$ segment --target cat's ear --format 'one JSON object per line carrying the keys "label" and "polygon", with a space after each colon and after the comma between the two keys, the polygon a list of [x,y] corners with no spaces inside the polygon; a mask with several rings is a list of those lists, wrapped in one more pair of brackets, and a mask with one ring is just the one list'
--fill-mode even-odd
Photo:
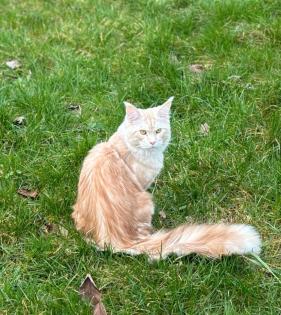
{"label": "cat's ear", "polygon": [[164,103],[157,108],[159,108],[158,113],[159,117],[165,119],[169,119],[171,104],[172,106],[172,102],[174,98],[173,96],[171,97]]}
{"label": "cat's ear", "polygon": [[128,121],[132,123],[136,121],[140,118],[140,113],[138,109],[133,105],[131,103],[125,102],[124,103],[126,111],[126,117]]}

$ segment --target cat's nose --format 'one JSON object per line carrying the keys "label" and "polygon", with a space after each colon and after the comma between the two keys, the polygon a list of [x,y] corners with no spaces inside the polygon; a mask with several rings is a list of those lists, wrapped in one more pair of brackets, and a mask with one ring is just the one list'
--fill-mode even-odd
{"label": "cat's nose", "polygon": [[157,142],[154,140],[153,141],[149,141],[151,145],[153,145]]}

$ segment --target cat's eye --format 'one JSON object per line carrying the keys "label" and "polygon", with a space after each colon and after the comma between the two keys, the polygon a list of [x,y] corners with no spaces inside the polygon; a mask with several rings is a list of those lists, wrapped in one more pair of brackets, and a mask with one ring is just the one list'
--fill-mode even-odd
{"label": "cat's eye", "polygon": [[147,134],[146,130],[141,130],[139,131],[141,135],[146,135]]}
{"label": "cat's eye", "polygon": [[163,130],[160,128],[155,131],[156,133],[157,134],[158,134]]}

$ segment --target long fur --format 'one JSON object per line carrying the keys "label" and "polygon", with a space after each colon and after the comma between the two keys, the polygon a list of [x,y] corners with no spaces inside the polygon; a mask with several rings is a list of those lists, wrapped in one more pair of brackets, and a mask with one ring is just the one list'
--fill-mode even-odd
{"label": "long fur", "polygon": [[[192,253],[214,257],[219,257],[223,255],[255,253],[259,253],[261,244],[260,237],[253,227],[241,224],[183,225],[167,231],[161,230],[154,233],[151,223],[154,207],[151,196],[146,190],[160,171],[163,164],[162,154],[170,140],[168,119],[165,115],[165,108],[170,107],[170,103],[148,110],[139,110],[127,103],[127,114],[123,123],[115,134],[107,142],[96,145],[89,153],[83,163],[78,186],[78,195],[72,216],[75,222],[77,229],[84,233],[88,239],[92,239],[101,250],[110,245],[114,251],[134,254],[147,253],[152,259],[164,258],[171,253],[179,255],[186,255]],[[152,140],[139,135],[138,130],[144,128],[155,130],[160,125],[164,128],[156,142],[156,147],[148,148],[148,142]]]}

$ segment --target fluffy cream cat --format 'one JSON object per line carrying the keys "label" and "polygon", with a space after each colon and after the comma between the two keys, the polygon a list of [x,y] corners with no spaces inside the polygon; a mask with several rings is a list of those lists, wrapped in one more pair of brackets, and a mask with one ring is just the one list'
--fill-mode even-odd
{"label": "fluffy cream cat", "polygon": [[160,171],[163,165],[163,153],[169,143],[171,135],[169,117],[170,109],[173,98],[171,97],[162,106],[146,109],[139,109],[125,101],[126,115],[124,120],[117,130],[107,142],[101,143],[92,148],[84,161],[79,180],[77,200],[72,215],[78,230],[82,231],[88,238],[93,240],[100,249],[110,246],[115,252],[126,252],[132,254],[146,253],[153,259],[164,257],[172,253],[179,255],[185,255],[193,253],[215,257],[234,254],[259,253],[261,244],[259,235],[252,226],[240,224],[188,225],[183,225],[168,231],[163,230],[153,233],[151,221],[154,210],[151,194],[146,191]]}

